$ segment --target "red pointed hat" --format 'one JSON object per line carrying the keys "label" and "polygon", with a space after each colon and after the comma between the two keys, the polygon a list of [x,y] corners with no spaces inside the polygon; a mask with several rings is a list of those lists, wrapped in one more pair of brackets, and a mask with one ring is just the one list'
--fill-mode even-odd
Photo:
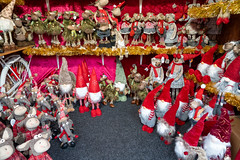
{"label": "red pointed hat", "polygon": [[85,58],[83,62],[87,71],[88,76],[90,76],[90,75],[87,64],[85,60]]}
{"label": "red pointed hat", "polygon": [[230,142],[231,132],[231,126],[230,122],[231,123],[229,118],[228,111],[224,108],[221,109],[221,114],[219,119],[215,125],[213,127],[210,132],[210,134],[214,136],[222,142],[228,143]]}
{"label": "red pointed hat", "polygon": [[158,97],[158,98],[156,99],[161,100],[165,102],[171,103],[172,101],[170,94],[170,89],[171,83],[175,80],[173,78],[171,79],[169,79],[166,83],[161,93]]}
{"label": "red pointed hat", "polygon": [[213,55],[218,48],[218,45],[217,44],[213,47],[202,56],[201,63],[205,63],[209,65],[211,65],[213,62]]}
{"label": "red pointed hat", "polygon": [[200,89],[198,91],[196,95],[196,99],[198,99],[202,101],[202,97],[204,90],[206,86],[205,84],[202,84]]}
{"label": "red pointed hat", "polygon": [[197,146],[198,144],[199,139],[202,133],[204,126],[204,121],[206,118],[208,114],[207,112],[206,114],[204,114],[198,122],[193,126],[191,130],[184,134],[183,139],[191,146]]}
{"label": "red pointed hat", "polygon": [[240,69],[240,56],[238,56],[238,57],[234,59],[230,65],[228,67],[225,73],[224,72],[224,77],[226,77],[233,81],[238,83],[239,81],[240,83],[240,73],[239,75]]}
{"label": "red pointed hat", "polygon": [[[84,60],[82,63],[82,72],[83,70],[82,74],[83,72],[83,77],[86,83],[89,83],[89,79],[88,74],[89,76],[87,65],[86,67],[86,63]],[[85,63],[84,64],[84,62],[85,62]]]}
{"label": "red pointed hat", "polygon": [[83,76],[82,69],[80,65],[79,65],[78,69],[77,78],[76,84],[76,88],[82,88],[87,86]]}
{"label": "red pointed hat", "polygon": [[154,89],[150,92],[148,93],[142,104],[142,106],[148,108],[146,109],[155,110],[154,96],[155,96],[158,91],[162,88],[162,85],[160,85]]}
{"label": "red pointed hat", "polygon": [[211,102],[210,100],[208,105],[212,108],[214,108],[217,100],[217,96],[213,96]]}
{"label": "red pointed hat", "polygon": [[193,59],[200,55],[200,53],[196,54],[183,54],[182,56],[184,61],[188,60]]}
{"label": "red pointed hat", "polygon": [[184,103],[188,103],[189,101],[189,96],[188,98],[189,95],[190,81],[187,80],[184,87],[182,88],[179,94],[178,94],[176,99],[177,99],[182,102]]}
{"label": "red pointed hat", "polygon": [[96,73],[94,68],[93,67],[92,73],[90,79],[89,88],[89,92],[92,93],[96,93],[100,91],[99,82],[98,84]]}
{"label": "red pointed hat", "polygon": [[176,100],[174,104],[165,114],[163,118],[170,126],[174,126],[175,124],[175,119],[176,113],[178,109],[179,105],[179,100]]}

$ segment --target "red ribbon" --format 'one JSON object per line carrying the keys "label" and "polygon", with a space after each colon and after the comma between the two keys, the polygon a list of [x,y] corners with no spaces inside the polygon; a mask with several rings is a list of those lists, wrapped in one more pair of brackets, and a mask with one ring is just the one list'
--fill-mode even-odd
{"label": "red ribbon", "polygon": [[156,68],[160,68],[162,66],[156,67],[155,66],[151,64],[147,67],[149,68],[152,67],[156,78],[157,76],[158,78],[158,72],[157,74]]}
{"label": "red ribbon", "polygon": [[201,106],[199,106],[195,109],[195,113],[193,118],[196,119],[197,117],[197,115],[199,111],[201,108]]}
{"label": "red ribbon", "polygon": [[175,63],[173,60],[172,64],[171,73],[172,75],[174,73],[175,65],[182,65],[182,63]]}

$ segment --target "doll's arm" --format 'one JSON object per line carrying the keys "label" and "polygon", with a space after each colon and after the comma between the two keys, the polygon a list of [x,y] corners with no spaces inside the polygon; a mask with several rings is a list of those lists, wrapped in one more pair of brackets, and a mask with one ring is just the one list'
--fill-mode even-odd
{"label": "doll's arm", "polygon": [[171,39],[171,40],[175,38],[177,34],[177,27],[175,23],[172,23],[173,31],[173,33],[170,39]]}
{"label": "doll's arm", "polygon": [[95,19],[96,23],[98,23],[97,16],[97,12],[95,12],[94,17],[94,21]]}

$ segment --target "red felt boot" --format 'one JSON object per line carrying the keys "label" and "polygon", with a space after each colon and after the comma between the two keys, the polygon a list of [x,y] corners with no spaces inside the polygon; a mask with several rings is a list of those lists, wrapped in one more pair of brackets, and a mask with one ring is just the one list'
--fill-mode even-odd
{"label": "red felt boot", "polygon": [[96,110],[96,116],[101,116],[102,114],[101,110],[98,108]]}
{"label": "red felt boot", "polygon": [[90,111],[89,107],[83,106],[85,107],[83,107],[85,112],[89,112]]}
{"label": "red felt boot", "polygon": [[142,128],[143,131],[147,131],[147,126],[145,125],[143,125]]}
{"label": "red felt boot", "polygon": [[154,129],[155,128],[153,128],[146,126],[148,127],[147,131],[148,133],[152,133]]}
{"label": "red felt boot", "polygon": [[96,117],[96,110],[92,109],[91,111],[91,115],[92,117]]}
{"label": "red felt boot", "polygon": [[167,145],[168,145],[171,143],[167,141],[167,140],[163,142]]}
{"label": "red felt boot", "polygon": [[80,106],[79,108],[79,112],[82,113],[84,113],[85,112],[83,106]]}

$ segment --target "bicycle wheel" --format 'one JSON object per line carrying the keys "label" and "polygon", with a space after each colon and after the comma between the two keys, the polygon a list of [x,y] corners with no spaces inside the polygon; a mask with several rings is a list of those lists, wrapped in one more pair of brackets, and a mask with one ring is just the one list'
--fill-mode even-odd
{"label": "bicycle wheel", "polygon": [[2,92],[12,97],[14,96],[18,88],[25,80],[27,78],[31,77],[31,72],[29,68],[28,62],[19,56],[15,55],[12,56],[7,58],[7,62],[5,64],[1,73],[0,81],[1,91]]}

